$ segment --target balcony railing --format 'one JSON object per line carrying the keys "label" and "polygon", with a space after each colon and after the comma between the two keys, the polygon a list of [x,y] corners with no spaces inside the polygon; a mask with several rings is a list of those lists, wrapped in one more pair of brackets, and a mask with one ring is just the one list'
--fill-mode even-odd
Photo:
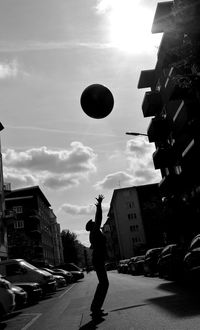
{"label": "balcony railing", "polygon": [[169,135],[170,131],[169,123],[166,118],[161,117],[157,118],[155,117],[154,119],[153,117],[148,128],[147,133],[149,140],[149,142],[157,142],[166,140],[167,136]]}
{"label": "balcony railing", "polygon": [[161,111],[162,107],[162,101],[161,97],[160,92],[156,91],[152,92],[146,92],[143,100],[142,107],[144,117],[148,117],[155,116]]}
{"label": "balcony railing", "polygon": [[173,148],[170,146],[168,147],[158,147],[154,153],[153,154],[153,160],[155,169],[158,169],[171,167],[176,165],[176,160]]}
{"label": "balcony railing", "polygon": [[176,193],[182,190],[183,186],[183,182],[181,176],[182,175],[174,174],[170,174],[168,175],[163,177],[159,184],[159,190],[162,196],[168,196],[172,194]]}

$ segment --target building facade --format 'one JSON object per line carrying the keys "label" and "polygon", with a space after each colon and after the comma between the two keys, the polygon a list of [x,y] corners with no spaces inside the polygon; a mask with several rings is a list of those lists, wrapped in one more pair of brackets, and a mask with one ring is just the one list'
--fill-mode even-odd
{"label": "building facade", "polygon": [[132,257],[132,256],[144,253],[148,247],[149,248],[163,245],[163,236],[164,230],[162,226],[162,203],[158,188],[158,184],[149,184],[151,185],[137,186],[118,189],[114,190],[108,214],[108,219],[104,226],[103,231],[107,238],[108,246],[108,252],[110,261],[115,261]]}
{"label": "building facade", "polygon": [[157,56],[157,62],[155,68],[142,71],[138,83],[138,88],[143,88],[147,89],[142,104],[142,109],[144,117],[151,117],[147,133],[150,142],[155,143],[156,150],[153,154],[153,160],[155,169],[160,169],[162,177],[159,187],[168,220],[167,236],[169,240],[187,242],[196,234],[200,232],[200,151],[200,56],[200,26],[199,22],[200,16],[200,5],[199,1],[193,0],[173,0],[175,1],[158,2],[152,26],[152,33],[163,33]]}
{"label": "building facade", "polygon": [[56,215],[54,213],[52,209],[49,209],[51,225],[52,239],[53,243],[54,259],[54,263],[56,266],[64,263],[63,249],[61,236],[60,225],[57,221]]}
{"label": "building facade", "polygon": [[[5,207],[4,190],[3,171],[2,155],[1,150],[1,140],[0,142],[0,261],[6,259],[7,259],[7,233],[5,217]],[[4,128],[2,124],[0,122],[0,130],[1,132]]]}
{"label": "building facade", "polygon": [[8,245],[8,254],[9,258],[22,258],[34,264],[44,264],[57,265],[59,260],[62,258],[62,251],[57,250],[62,247],[59,240],[59,228],[56,222],[56,218],[53,213],[52,209],[50,209],[50,204],[38,186],[31,187],[13,190],[5,190],[5,198],[6,212],[11,215],[7,219]]}

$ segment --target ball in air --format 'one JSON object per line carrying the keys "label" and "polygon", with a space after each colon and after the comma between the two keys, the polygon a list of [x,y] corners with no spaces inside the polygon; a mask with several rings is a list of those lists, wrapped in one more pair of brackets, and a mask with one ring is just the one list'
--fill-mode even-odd
{"label": "ball in air", "polygon": [[97,119],[101,119],[107,117],[111,112],[113,108],[114,104],[114,100],[113,96],[111,92],[108,88],[103,85],[99,84],[93,84],[84,89],[82,93],[80,101],[82,109],[89,117]]}

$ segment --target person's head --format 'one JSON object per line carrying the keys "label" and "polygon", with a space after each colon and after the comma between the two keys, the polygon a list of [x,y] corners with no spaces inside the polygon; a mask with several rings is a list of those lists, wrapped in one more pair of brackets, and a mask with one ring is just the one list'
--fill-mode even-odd
{"label": "person's head", "polygon": [[94,222],[91,218],[87,223],[85,227],[86,231],[91,231],[93,228],[95,223]]}

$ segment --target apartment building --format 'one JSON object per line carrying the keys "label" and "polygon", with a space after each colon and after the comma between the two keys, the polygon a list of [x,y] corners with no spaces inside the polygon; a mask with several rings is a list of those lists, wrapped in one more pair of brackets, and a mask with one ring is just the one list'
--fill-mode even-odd
{"label": "apartment building", "polygon": [[[0,261],[6,259],[7,257],[7,232],[5,220],[5,209],[4,190],[3,171],[2,157],[1,148],[1,140],[0,142]],[[1,122],[0,123],[0,130],[1,132],[4,128]]]}
{"label": "apartment building", "polygon": [[6,212],[11,215],[7,219],[8,245],[8,254],[9,258],[23,258],[35,264],[46,264],[57,265],[59,260],[62,259],[62,248],[59,236],[59,227],[56,221],[56,218],[50,206],[51,206],[49,202],[39,187],[38,185],[30,187],[12,190],[5,190],[5,198]]}
{"label": "apartment building", "polygon": [[49,209],[51,226],[52,236],[53,245],[54,257],[54,263],[56,266],[64,263],[63,249],[61,236],[60,225],[57,221],[56,215],[54,213],[52,209]]}
{"label": "apartment building", "polygon": [[138,88],[142,88],[146,89],[142,105],[142,109],[144,117],[151,117],[147,133],[150,143],[155,143],[156,150],[152,155],[155,169],[160,169],[162,177],[162,179],[159,183],[159,189],[170,220],[168,224],[168,235],[175,240],[188,241],[196,234],[200,232],[200,156],[200,71],[200,26],[199,22],[200,16],[200,3],[196,0],[173,0],[175,1],[158,2],[152,26],[152,33],[163,33],[157,56],[157,62],[155,68],[142,71],[139,79]]}
{"label": "apartment building", "polygon": [[163,237],[164,231],[162,219],[162,203],[158,188],[158,184],[150,184],[148,185],[136,186],[132,187],[116,189],[113,193],[108,214],[108,219],[104,225],[103,231],[107,238],[108,246],[108,255],[110,260],[112,261],[129,258],[135,255],[140,254],[145,252],[147,248],[150,248],[163,245]]}

